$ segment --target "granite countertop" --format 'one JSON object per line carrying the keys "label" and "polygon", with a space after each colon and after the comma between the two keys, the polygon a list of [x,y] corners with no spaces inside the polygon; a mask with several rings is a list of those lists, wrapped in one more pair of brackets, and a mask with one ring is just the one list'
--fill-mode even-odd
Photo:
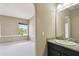
{"label": "granite countertop", "polygon": [[[59,43],[55,41],[59,41],[59,39],[48,39],[48,42],[52,43],[57,45],[62,46],[66,48],[68,48],[76,51],[79,52],[79,43],[75,43],[76,42],[68,41],[68,40],[63,40],[63,42]],[[66,44],[63,44],[64,41]],[[75,44],[72,44],[72,43],[75,43]],[[70,45],[69,44],[70,43]],[[67,43],[66,43],[67,42]]]}

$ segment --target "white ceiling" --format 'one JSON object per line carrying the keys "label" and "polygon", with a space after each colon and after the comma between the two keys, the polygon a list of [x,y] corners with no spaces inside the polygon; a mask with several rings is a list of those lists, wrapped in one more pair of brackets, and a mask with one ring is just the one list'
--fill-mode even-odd
{"label": "white ceiling", "polygon": [[19,18],[28,19],[32,17],[35,13],[34,5],[31,3],[0,3],[0,15],[10,16]]}

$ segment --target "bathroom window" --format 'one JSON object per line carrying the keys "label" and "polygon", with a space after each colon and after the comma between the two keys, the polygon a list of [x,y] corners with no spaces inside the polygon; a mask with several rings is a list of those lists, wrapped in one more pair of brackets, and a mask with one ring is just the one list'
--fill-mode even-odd
{"label": "bathroom window", "polygon": [[29,30],[29,25],[27,24],[19,23],[18,26],[17,34],[20,35],[25,36],[23,35],[28,36]]}

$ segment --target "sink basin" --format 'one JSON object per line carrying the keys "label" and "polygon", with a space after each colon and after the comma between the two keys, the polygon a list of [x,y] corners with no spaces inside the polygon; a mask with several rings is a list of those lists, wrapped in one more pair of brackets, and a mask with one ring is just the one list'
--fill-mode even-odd
{"label": "sink basin", "polygon": [[56,40],[54,41],[60,44],[69,45],[76,45],[77,43],[71,41],[65,40]]}

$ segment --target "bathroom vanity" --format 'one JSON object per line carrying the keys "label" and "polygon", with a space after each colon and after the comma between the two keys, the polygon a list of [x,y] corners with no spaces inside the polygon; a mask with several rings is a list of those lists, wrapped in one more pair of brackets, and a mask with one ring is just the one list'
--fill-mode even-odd
{"label": "bathroom vanity", "polygon": [[77,43],[66,40],[61,40],[53,39],[49,39],[47,43],[48,45],[48,56],[79,56],[79,44]]}

